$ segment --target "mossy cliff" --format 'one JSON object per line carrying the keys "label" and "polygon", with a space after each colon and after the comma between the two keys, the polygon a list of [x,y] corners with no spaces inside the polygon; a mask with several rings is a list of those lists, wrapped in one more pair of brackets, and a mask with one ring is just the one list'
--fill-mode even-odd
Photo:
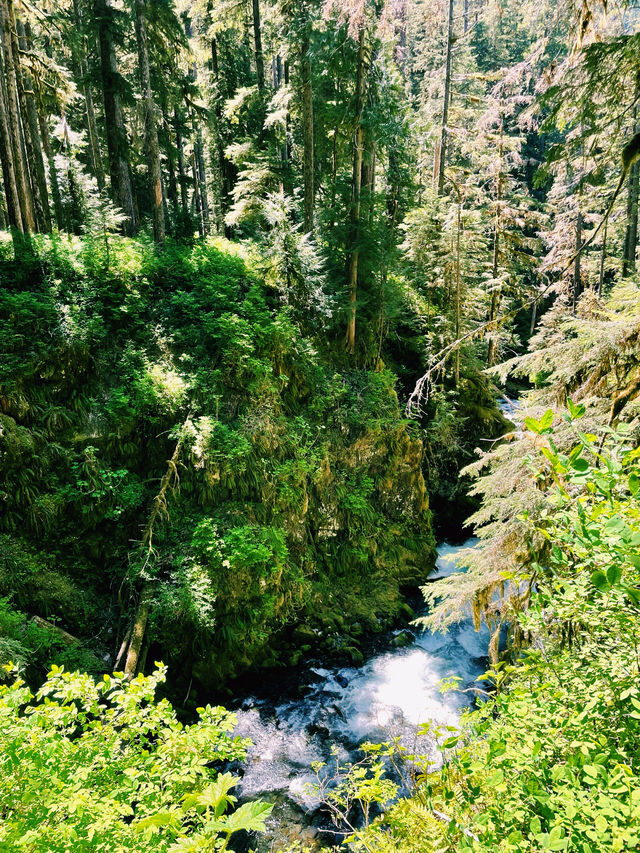
{"label": "mossy cliff", "polygon": [[83,242],[44,243],[31,267],[1,261],[0,465],[2,476],[0,595],[12,595],[20,610],[59,622],[111,667],[143,588],[151,606],[141,657],[158,658],[212,686],[248,667],[296,662],[308,650],[334,650],[358,658],[358,638],[387,625],[403,609],[402,586],[419,584],[433,566],[434,545],[421,466],[423,444],[402,416],[390,371],[342,370],[322,334],[321,316],[305,323],[277,300],[234,247],[227,244],[171,248],[159,258],[138,242],[115,240],[107,256]]}

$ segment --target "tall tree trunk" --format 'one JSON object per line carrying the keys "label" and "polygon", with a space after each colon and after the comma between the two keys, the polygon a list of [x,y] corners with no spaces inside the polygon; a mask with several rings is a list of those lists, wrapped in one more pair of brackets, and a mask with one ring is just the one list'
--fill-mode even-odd
{"label": "tall tree trunk", "polygon": [[[501,288],[498,281],[500,262],[501,214],[502,186],[503,142],[504,124],[501,111],[499,142],[498,147],[498,168],[496,176],[495,193],[496,202],[494,226],[494,233],[492,267],[492,291],[489,318],[490,322],[497,321],[502,297]],[[489,330],[494,333],[490,335],[488,351],[488,367],[492,367],[497,362],[498,349],[497,328]]]}
{"label": "tall tree trunk", "polygon": [[109,160],[112,198],[123,211],[126,217],[125,232],[133,236],[137,230],[137,219],[130,177],[128,154],[128,145],[123,113],[119,91],[119,78],[112,27],[114,11],[111,0],[95,0],[94,10],[98,26],[100,57],[104,104],[106,136]]}
{"label": "tall tree trunk", "polygon": [[[78,57],[77,61],[81,79],[81,87],[85,100],[85,114],[94,175],[100,192],[105,189],[105,176],[100,147],[100,140],[97,128],[94,102],[88,67],[86,39],[83,35],[78,51]],[[82,9],[80,0],[74,0],[74,15],[78,28],[78,33],[84,33],[82,15]]]}
{"label": "tall tree trunk", "polygon": [[[461,301],[461,209],[462,203],[460,193],[458,193],[457,207],[456,212],[456,261],[455,265],[456,283],[455,322],[455,336],[456,342],[460,337]],[[456,359],[455,378],[456,386],[459,385],[460,377],[460,346],[456,346]]]}
{"label": "tall tree trunk", "polygon": [[[19,114],[23,145],[26,156],[26,178],[31,191],[31,197],[37,230],[44,233],[50,230],[50,222],[48,225],[42,193],[47,193],[45,180],[44,186],[38,181],[37,149],[39,150],[39,138],[37,123],[37,115],[30,116],[30,112],[20,59],[21,48],[18,34],[19,30],[13,0],[8,0],[11,42],[18,97]],[[35,129],[35,139],[32,133]],[[44,165],[42,171],[44,178]]]}
{"label": "tall tree trunk", "polygon": [[151,196],[154,240],[157,245],[163,246],[165,241],[164,202],[163,196],[159,146],[156,119],[156,111],[151,86],[148,47],[146,16],[147,0],[136,0],[135,7],[135,24],[140,82],[144,106],[145,144],[148,160],[148,172]]}
{"label": "tall tree trunk", "polygon": [[[46,233],[51,232],[51,214],[39,124],[39,119],[34,80],[29,72],[25,70],[23,82],[26,112],[32,151],[32,159],[33,163],[31,175],[34,188],[37,188],[37,196],[41,222],[41,230]],[[30,33],[30,29],[25,28],[22,21],[17,19],[17,29],[20,50],[25,52],[32,48]]]}
{"label": "tall tree trunk", "polygon": [[191,162],[192,178],[194,189],[192,200],[194,211],[197,217],[198,225],[198,229],[200,237],[205,237],[205,228],[202,201],[200,191],[200,187],[195,144],[191,156]]}
{"label": "tall tree trunk", "polygon": [[62,202],[57,172],[50,139],[49,129],[46,117],[42,109],[39,112],[39,124],[44,153],[49,167],[49,179],[51,187],[51,193],[54,209],[54,213],[56,224],[59,230],[62,230],[64,226],[64,219]]}
{"label": "tall tree trunk", "polygon": [[636,254],[638,238],[638,212],[639,190],[640,167],[637,161],[630,170],[628,180],[627,215],[627,225],[625,237],[623,264],[623,276],[628,276],[636,272]]}
{"label": "tall tree trunk", "polygon": [[572,291],[573,313],[575,316],[577,304],[577,300],[582,291],[581,259],[582,253],[580,249],[582,245],[582,232],[583,218],[580,209],[578,209],[575,233],[575,254]]}
{"label": "tall tree trunk", "polygon": [[178,159],[178,174],[180,189],[182,211],[185,221],[188,216],[189,211],[188,202],[188,178],[186,173],[184,148],[182,128],[183,129],[181,118],[176,107],[174,107],[174,124],[176,136],[176,144]]}
{"label": "tall tree trunk", "polygon": [[178,187],[176,175],[175,164],[174,149],[170,132],[170,126],[165,103],[162,110],[163,122],[163,139],[167,161],[168,179],[168,195],[171,206],[174,221],[177,222],[179,214],[179,208]]}
{"label": "tall tree trunk", "polygon": [[357,60],[356,83],[355,124],[351,200],[350,221],[350,247],[348,266],[348,286],[349,302],[347,327],[345,337],[345,346],[348,353],[355,353],[357,293],[359,254],[361,185],[363,154],[364,130],[362,121],[364,106],[365,85],[366,29],[363,24],[359,37]]}
{"label": "tall tree trunk", "polygon": [[603,288],[605,272],[605,265],[607,253],[607,242],[608,218],[605,222],[603,232],[601,252],[598,285],[597,294],[601,297]]}
{"label": "tall tree trunk", "polygon": [[450,99],[453,38],[453,18],[454,0],[449,0],[448,7],[446,48],[445,73],[442,119],[441,123],[439,143],[436,154],[437,158],[436,179],[437,196],[443,195],[445,174],[444,173],[447,155],[448,121]]}
{"label": "tall tree trunk", "polygon": [[6,199],[7,212],[10,228],[16,232],[23,233],[23,228],[19,196],[14,165],[12,144],[7,112],[6,101],[7,97],[4,74],[0,78],[0,160],[2,165],[3,181]]}
{"label": "tall tree trunk", "polygon": [[195,140],[194,151],[196,167],[196,173],[199,189],[199,195],[201,204],[203,229],[205,235],[210,234],[210,212],[207,185],[207,180],[204,155],[204,148],[201,130],[198,126],[195,132]]}
{"label": "tall tree trunk", "polygon": [[19,111],[19,102],[16,64],[19,58],[13,54],[9,0],[1,0],[0,5],[2,13],[2,42],[7,101],[6,102],[8,122],[15,176],[23,229],[24,233],[33,233],[36,229],[36,224],[27,164],[24,157],[21,139],[21,125]]}
{"label": "tall tree trunk", "polygon": [[300,68],[302,88],[301,95],[301,105],[303,140],[303,174],[304,196],[304,216],[303,223],[304,231],[308,233],[313,230],[313,221],[315,201],[314,172],[314,127],[312,81],[312,74],[310,54],[310,25],[308,8],[305,3],[305,20],[303,24],[303,33],[300,46]]}
{"label": "tall tree trunk", "polygon": [[[494,228],[492,275],[493,281],[489,317],[489,321],[493,322],[497,320],[501,297],[500,291],[497,281],[499,269],[500,233],[499,218],[499,214],[496,212],[496,220]],[[489,368],[496,364],[498,351],[497,329],[490,329],[492,333],[489,342],[487,362]]]}
{"label": "tall tree trunk", "polygon": [[252,0],[254,46],[256,70],[257,75],[258,91],[262,96],[265,86],[264,58],[263,53],[261,28],[260,7],[259,0]]}

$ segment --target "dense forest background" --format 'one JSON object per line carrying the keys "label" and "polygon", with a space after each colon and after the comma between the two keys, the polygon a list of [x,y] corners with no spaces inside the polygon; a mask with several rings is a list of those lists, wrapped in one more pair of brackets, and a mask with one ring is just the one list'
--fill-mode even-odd
{"label": "dense forest background", "polygon": [[[24,659],[35,678],[54,659],[97,672],[123,667],[131,676],[149,660],[164,659],[177,679],[214,689],[247,668],[295,663],[314,652],[361,662],[363,641],[409,612],[405,594],[424,581],[433,565],[435,537],[463,538],[469,517],[513,486],[503,472],[468,495],[475,460],[512,428],[497,404],[501,392],[540,387],[542,405],[589,392],[606,401],[613,374],[618,384],[609,423],[636,397],[635,337],[609,314],[634,301],[621,286],[635,275],[638,222],[637,105],[639,90],[636,10],[559,2],[452,0],[445,2],[154,2],[36,3],[2,0],[0,151],[3,178],[1,266],[0,464],[3,472],[0,565],[4,658]],[[491,601],[497,569],[484,565],[460,601]],[[504,500],[500,512],[517,521],[520,503]],[[501,558],[512,553],[503,534],[491,546]]]}

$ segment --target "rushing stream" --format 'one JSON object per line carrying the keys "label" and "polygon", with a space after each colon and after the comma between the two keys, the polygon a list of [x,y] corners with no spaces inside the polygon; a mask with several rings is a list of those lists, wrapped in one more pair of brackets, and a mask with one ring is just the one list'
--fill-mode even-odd
{"label": "rushing stream", "polygon": [[[311,668],[293,698],[271,693],[268,698],[254,696],[245,698],[237,711],[239,723],[236,733],[252,740],[239,793],[244,798],[261,797],[275,802],[270,831],[259,843],[259,849],[275,848],[297,837],[308,843],[317,838],[322,819],[318,812],[318,802],[307,785],[314,780],[311,762],[329,760],[331,748],[337,748],[340,758],[345,761],[356,758],[358,744],[365,740],[380,741],[399,736],[407,746],[416,746],[416,729],[419,724],[431,720],[442,725],[456,725],[462,708],[469,704],[472,694],[455,692],[441,693],[438,684],[444,677],[457,676],[462,678],[462,687],[469,687],[486,668],[488,636],[485,632],[476,633],[469,620],[443,633],[434,634],[409,627],[401,632],[405,647],[389,649],[372,657],[358,668]],[[437,571],[429,578],[434,581],[456,571],[456,556],[460,549],[475,544],[473,539],[457,548],[444,543],[438,550]],[[430,744],[419,744],[427,751]]]}

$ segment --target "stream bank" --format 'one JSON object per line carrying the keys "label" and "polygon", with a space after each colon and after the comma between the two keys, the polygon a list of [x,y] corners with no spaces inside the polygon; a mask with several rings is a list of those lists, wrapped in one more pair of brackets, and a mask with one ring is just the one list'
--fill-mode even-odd
{"label": "stream bank", "polygon": [[[397,737],[407,746],[425,753],[433,750],[433,742],[417,735],[418,726],[428,720],[443,726],[456,726],[462,710],[472,702],[471,693],[449,692],[443,695],[439,689],[440,680],[458,675],[464,688],[471,687],[487,667],[488,631],[475,632],[470,618],[451,628],[446,634],[425,632],[410,623],[394,632],[388,647],[369,658],[361,666],[331,667],[312,664],[292,681],[285,675],[228,704],[238,715],[238,726],[235,733],[252,741],[237,792],[242,799],[262,798],[275,803],[266,833],[250,843],[260,851],[290,846],[292,841],[319,846],[335,843],[327,817],[309,786],[316,780],[311,764],[330,761],[333,751],[343,764],[357,759],[359,745],[364,741],[380,742]],[[435,574],[429,579],[435,581],[458,570],[456,562],[461,549],[472,546],[476,540],[469,540],[460,546],[440,545]]]}

